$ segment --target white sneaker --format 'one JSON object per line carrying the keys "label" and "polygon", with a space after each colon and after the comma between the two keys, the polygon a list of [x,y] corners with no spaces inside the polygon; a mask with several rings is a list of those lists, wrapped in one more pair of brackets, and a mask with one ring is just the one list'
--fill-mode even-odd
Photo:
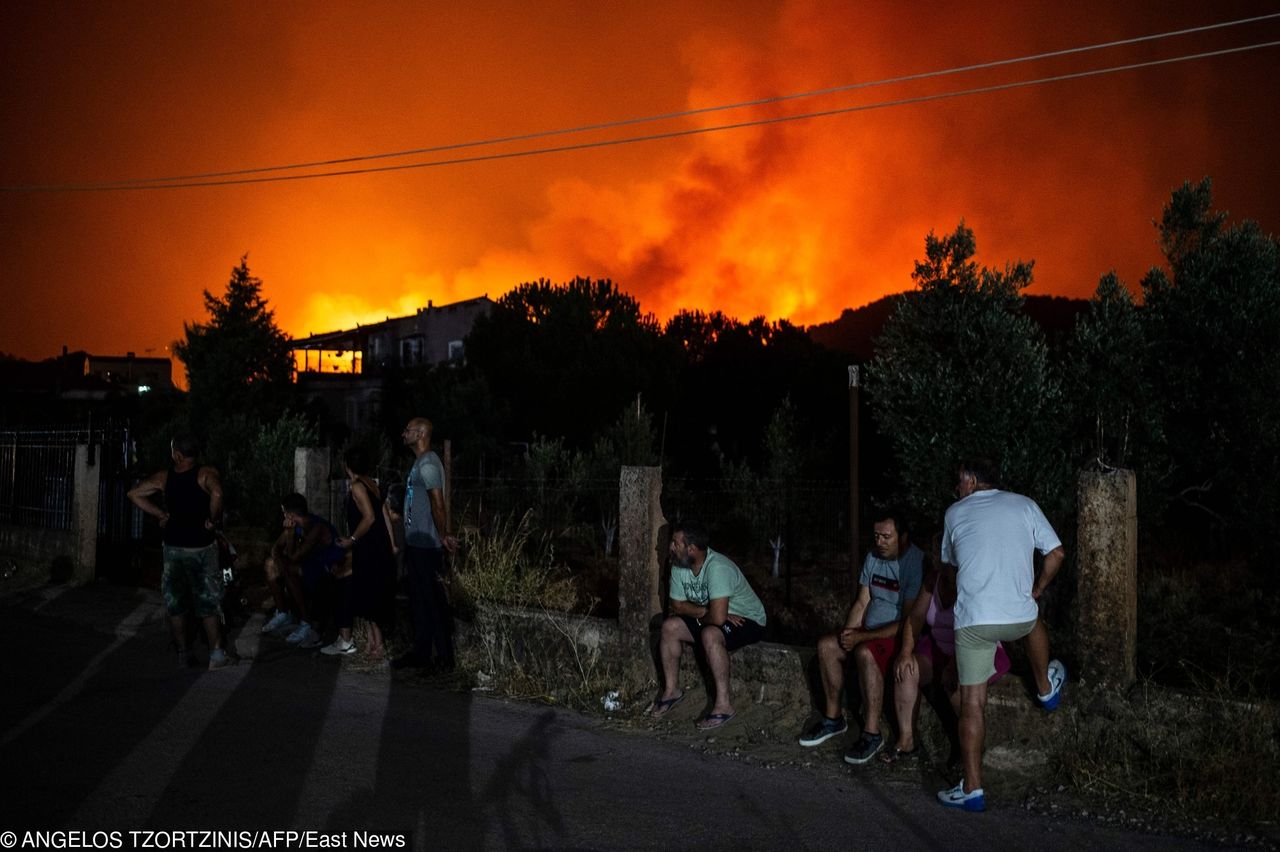
{"label": "white sneaker", "polygon": [[985,811],[985,799],[983,789],[979,788],[966,793],[963,788],[964,784],[963,778],[954,788],[941,791],[937,794],[938,801],[944,806],[972,812],[980,812]]}
{"label": "white sneaker", "polygon": [[260,633],[266,634],[294,626],[294,622],[291,614],[286,611],[277,611],[275,615],[262,626]]}
{"label": "white sneaker", "polygon": [[343,655],[354,654],[357,649],[354,642],[338,637],[334,642],[321,648],[321,653],[328,655]]}
{"label": "white sneaker", "polygon": [[303,621],[287,636],[285,641],[289,644],[294,645],[300,645],[307,648],[303,643],[314,638],[316,645],[319,641],[319,638],[309,623]]}
{"label": "white sneaker", "polygon": [[1038,695],[1037,699],[1044,710],[1051,711],[1056,710],[1060,702],[1062,688],[1065,683],[1066,677],[1065,667],[1061,661],[1054,659],[1048,665],[1047,675],[1050,685],[1050,692],[1045,695]]}

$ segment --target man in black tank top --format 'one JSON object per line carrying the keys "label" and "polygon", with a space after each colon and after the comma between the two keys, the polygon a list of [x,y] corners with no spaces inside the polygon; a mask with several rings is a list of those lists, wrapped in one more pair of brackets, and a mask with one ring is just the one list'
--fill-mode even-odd
{"label": "man in black tank top", "polygon": [[[228,656],[224,648],[221,625],[222,574],[219,565],[215,529],[221,518],[223,505],[222,487],[215,467],[198,465],[199,444],[190,435],[176,435],[171,442],[172,468],[150,475],[129,491],[128,498],[143,511],[159,519],[162,530],[164,567],[161,584],[180,666],[190,665],[194,659],[187,641],[187,616],[191,612],[202,620],[210,648],[209,669],[213,670],[234,664],[235,658]],[[153,501],[153,495],[164,494],[163,508]]]}

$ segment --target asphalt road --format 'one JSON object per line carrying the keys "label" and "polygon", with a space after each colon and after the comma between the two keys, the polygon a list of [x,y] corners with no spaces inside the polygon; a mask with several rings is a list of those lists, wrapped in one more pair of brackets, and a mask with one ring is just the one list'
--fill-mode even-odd
{"label": "asphalt road", "polygon": [[[0,692],[0,762],[6,790],[0,798],[0,831],[77,831],[90,843],[93,831],[311,831],[352,849],[355,831],[407,835],[408,849],[970,849],[1197,849],[1184,839],[1129,834],[1089,823],[1046,819],[1011,807],[972,815],[944,810],[923,789],[876,784],[871,776],[848,775],[846,784],[794,767],[769,768],[704,753],[685,744],[565,711],[445,689],[417,677],[363,672],[314,652],[298,651],[246,628],[238,647],[253,659],[223,671],[178,670],[168,647],[159,599],[154,593],[97,584],[83,589],[50,588],[0,598],[3,688]],[[146,835],[123,835],[125,848]]]}

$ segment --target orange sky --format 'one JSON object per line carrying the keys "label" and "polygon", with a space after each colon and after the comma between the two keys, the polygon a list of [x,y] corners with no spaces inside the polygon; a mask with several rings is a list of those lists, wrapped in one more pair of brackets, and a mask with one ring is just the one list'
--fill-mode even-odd
{"label": "orange sky", "polygon": [[[1036,259],[1036,292],[1088,297],[1102,272],[1114,267],[1132,287],[1158,257],[1152,223],[1173,186],[1211,174],[1220,208],[1280,228],[1280,175],[1274,165],[1280,118],[1280,47],[1244,54],[1014,91],[664,141],[447,167],[258,185],[107,193],[0,192],[5,311],[0,312],[0,350],[34,359],[71,349],[162,354],[187,320],[203,320],[202,288],[219,292],[246,251],[284,330],[300,336],[485,293],[495,297],[524,280],[611,277],[662,318],[684,306],[813,323],[906,287],[928,230],[950,231],[962,217],[975,229],[983,262]],[[652,115],[1035,53],[1279,11],[1277,2],[1115,4],[824,2],[401,3],[163,2],[1,4],[0,184],[8,187],[175,175],[378,153]],[[594,139],[841,107],[1279,38],[1278,21],[1151,45],[585,136]]]}

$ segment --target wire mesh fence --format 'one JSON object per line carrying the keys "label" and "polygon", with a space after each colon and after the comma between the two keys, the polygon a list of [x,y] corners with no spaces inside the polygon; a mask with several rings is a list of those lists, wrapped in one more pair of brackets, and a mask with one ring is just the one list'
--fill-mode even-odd
{"label": "wire mesh fence", "polygon": [[0,433],[0,521],[19,526],[63,530],[71,529],[74,491],[75,449],[83,433],[68,429],[46,429],[42,430],[7,430]]}
{"label": "wire mesh fence", "polygon": [[99,535],[114,538],[138,538],[141,524],[140,517],[126,496],[132,481],[130,471],[136,451],[127,427],[108,425],[97,427],[55,427],[0,430],[0,522],[26,527],[68,531],[73,527],[76,459],[77,445],[89,447],[89,461],[99,470],[98,529]]}
{"label": "wire mesh fence", "polygon": [[[662,500],[664,515],[671,522],[697,519],[711,530],[712,546],[734,555],[736,560],[783,561],[797,572],[838,571],[847,565],[849,549],[848,484],[836,481],[757,480],[747,486],[738,480],[667,478],[664,482]],[[618,479],[533,480],[509,477],[457,477],[451,482],[454,522],[484,528],[496,518],[529,513],[536,527],[557,536],[569,536],[595,543],[605,555],[616,552],[619,494]]]}

